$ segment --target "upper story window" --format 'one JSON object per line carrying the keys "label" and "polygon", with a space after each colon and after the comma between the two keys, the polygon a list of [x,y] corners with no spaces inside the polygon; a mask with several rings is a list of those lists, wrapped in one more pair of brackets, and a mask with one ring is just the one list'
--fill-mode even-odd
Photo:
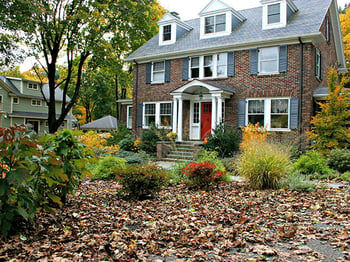
{"label": "upper story window", "polygon": [[193,57],[190,59],[190,63],[189,78],[193,79],[197,78],[201,79],[204,78],[227,77],[227,53],[221,53],[219,54],[209,55],[203,56]]}
{"label": "upper story window", "polygon": [[41,100],[33,99],[31,101],[31,105],[34,106],[41,106]]}
{"label": "upper story window", "polygon": [[33,83],[29,83],[28,85],[28,89],[38,90],[38,85]]}
{"label": "upper story window", "polygon": [[259,49],[259,61],[258,66],[259,74],[271,74],[278,73],[279,71],[279,47],[273,47],[269,48],[263,48]]}
{"label": "upper story window", "polygon": [[205,17],[205,34],[215,33],[218,32],[222,32],[226,30],[226,14],[220,14],[222,15],[217,15],[213,16]]}
{"label": "upper story window", "polygon": [[154,62],[152,66],[152,83],[162,83],[164,82],[165,72],[165,62],[163,61],[159,62]]}
{"label": "upper story window", "polygon": [[167,41],[171,40],[171,25],[165,25],[167,26],[163,26],[163,41]]}
{"label": "upper story window", "polygon": [[328,16],[326,16],[325,24],[326,22],[325,29],[325,34],[327,42],[330,43],[331,41],[331,26]]}
{"label": "upper story window", "polygon": [[0,104],[4,103],[3,102],[3,97],[4,96],[0,95]]}
{"label": "upper story window", "polygon": [[315,59],[315,74],[317,78],[321,80],[322,78],[322,57],[319,49],[316,48]]}
{"label": "upper story window", "polygon": [[19,98],[17,97],[13,97],[12,99],[12,103],[15,104],[19,104]]}
{"label": "upper story window", "polygon": [[269,5],[268,6],[268,24],[279,23],[280,23],[281,19],[280,17],[281,11],[281,7],[280,3],[275,4]]}

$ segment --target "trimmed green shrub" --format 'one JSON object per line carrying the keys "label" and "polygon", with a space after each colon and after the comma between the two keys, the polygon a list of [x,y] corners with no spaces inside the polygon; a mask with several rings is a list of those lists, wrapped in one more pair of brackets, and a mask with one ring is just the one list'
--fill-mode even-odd
{"label": "trimmed green shrub", "polygon": [[313,175],[311,174],[327,175],[334,172],[334,171],[329,168],[326,161],[325,157],[322,154],[315,150],[311,150],[304,153],[306,154],[301,155],[299,159],[293,164],[295,170],[303,174],[308,174]]}
{"label": "trimmed green shrub", "polygon": [[118,146],[119,146],[121,150],[128,151],[132,151],[132,152],[136,151],[135,144],[134,146],[135,140],[130,138],[124,138],[126,139],[122,139],[119,143]]}
{"label": "trimmed green shrub", "polygon": [[116,177],[119,183],[123,186],[122,191],[124,193],[130,198],[133,199],[142,200],[152,196],[156,193],[160,191],[165,185],[167,185],[169,180],[168,175],[164,169],[160,168],[155,165],[148,164],[144,166],[138,165],[129,165],[126,169],[117,171]]}
{"label": "trimmed green shrub", "polygon": [[182,169],[182,173],[186,176],[191,185],[202,188],[205,188],[219,183],[222,182],[225,175],[225,172],[216,169],[216,166],[208,161],[203,161],[205,162],[197,163],[192,163],[188,164]]}
{"label": "trimmed green shrub", "polygon": [[288,189],[292,191],[307,192],[314,192],[315,190],[315,186],[317,185],[311,181],[310,180],[308,176],[303,175],[299,173],[293,173],[287,177],[284,183],[284,186],[290,188]]}
{"label": "trimmed green shrub", "polygon": [[206,141],[207,141],[203,146],[206,150],[213,151],[217,151],[219,156],[222,157],[228,157],[233,156],[235,152],[239,150],[240,137],[239,135],[233,128],[229,129],[225,127],[223,123],[219,125],[213,130],[213,134],[209,135],[209,136]]}
{"label": "trimmed green shrub", "polygon": [[204,149],[200,149],[197,153],[197,162],[203,162],[207,161],[215,165],[215,170],[219,170],[223,172],[227,171],[226,170],[224,165],[220,158],[218,158],[219,153],[216,151],[208,151]]}
{"label": "trimmed green shrub", "polygon": [[155,154],[157,151],[157,142],[160,141],[170,141],[169,137],[167,137],[168,131],[168,130],[162,128],[158,128],[153,124],[152,124],[149,129],[145,130],[142,131],[140,144],[139,145],[140,150],[144,151],[149,154]]}
{"label": "trimmed green shrub", "polygon": [[239,160],[237,169],[239,174],[247,179],[252,187],[258,189],[275,189],[280,187],[282,180],[288,176],[290,172],[291,163],[289,150],[282,146],[277,144],[271,144],[266,141],[251,140],[245,147]]}
{"label": "trimmed green shrub", "polygon": [[349,171],[350,171],[350,150],[346,149],[333,149],[335,150],[331,150],[327,158],[327,162],[329,167],[341,173],[343,173]]}
{"label": "trimmed green shrub", "polygon": [[107,180],[115,179],[115,176],[116,170],[125,169],[126,165],[126,160],[110,155],[103,158],[99,159],[98,163],[94,171],[93,170],[93,174],[92,178],[95,179],[109,179]]}

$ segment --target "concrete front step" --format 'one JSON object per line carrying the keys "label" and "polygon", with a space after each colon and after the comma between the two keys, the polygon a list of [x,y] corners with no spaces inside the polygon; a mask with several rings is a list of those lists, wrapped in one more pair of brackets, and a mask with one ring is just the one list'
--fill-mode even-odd
{"label": "concrete front step", "polygon": [[194,147],[195,143],[191,142],[177,142],[175,148],[171,151],[170,151],[166,157],[162,159],[163,161],[180,162],[189,162],[193,161],[193,157],[196,151]]}

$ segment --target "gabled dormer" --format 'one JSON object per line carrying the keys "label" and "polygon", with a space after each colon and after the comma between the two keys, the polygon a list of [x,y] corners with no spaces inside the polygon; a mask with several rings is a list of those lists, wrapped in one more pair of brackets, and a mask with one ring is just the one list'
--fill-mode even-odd
{"label": "gabled dormer", "polygon": [[263,30],[268,29],[272,29],[277,28],[286,27],[289,19],[292,15],[298,11],[298,9],[294,3],[293,0],[261,0],[261,4],[263,5],[262,11],[263,9],[262,20],[262,28]]}
{"label": "gabled dormer", "polygon": [[233,8],[223,2],[219,0],[213,0],[199,13],[200,19],[200,38],[202,39],[220,36],[230,35],[233,30],[239,25],[247,19]]}
{"label": "gabled dormer", "polygon": [[159,20],[158,24],[160,28],[159,29],[159,45],[166,45],[173,44],[179,39],[186,33],[192,29],[193,28],[180,20],[177,13],[167,13]]}

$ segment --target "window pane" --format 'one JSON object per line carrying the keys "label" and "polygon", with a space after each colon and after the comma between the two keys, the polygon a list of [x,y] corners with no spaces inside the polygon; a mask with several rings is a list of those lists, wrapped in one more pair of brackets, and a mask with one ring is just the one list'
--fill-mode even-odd
{"label": "window pane", "polygon": [[164,72],[159,72],[161,73],[154,73],[153,76],[153,81],[157,82],[161,82],[164,81]]}
{"label": "window pane", "polygon": [[192,58],[191,59],[191,67],[199,67],[199,57],[194,57]]}
{"label": "window pane", "polygon": [[162,103],[164,104],[160,104],[160,114],[171,114],[171,104],[169,103]]}
{"label": "window pane", "polygon": [[213,76],[213,72],[211,67],[205,67],[204,70],[204,75],[205,77],[209,77]]}
{"label": "window pane", "polygon": [[153,70],[156,71],[160,71],[164,70],[164,62],[156,62],[154,63],[153,64]]}
{"label": "window pane", "polygon": [[273,4],[268,6],[268,15],[270,15],[279,14],[280,12],[280,5],[279,3],[277,4]]}
{"label": "window pane", "polygon": [[227,74],[226,75],[227,68],[226,64],[225,66],[218,66],[217,71],[217,76],[226,76]]}
{"label": "window pane", "polygon": [[226,65],[227,63],[227,53],[221,53],[223,54],[218,54],[218,62],[217,60],[218,65]]}
{"label": "window pane", "polygon": [[145,114],[155,114],[155,104],[146,104],[145,107]]}
{"label": "window pane", "polygon": [[199,78],[199,68],[194,68],[192,69],[191,70],[191,78]]}
{"label": "window pane", "polygon": [[171,116],[162,116],[160,117],[161,125],[162,127],[166,127],[171,125]]}
{"label": "window pane", "polygon": [[280,14],[277,14],[273,15],[269,15],[268,18],[268,24],[277,23],[281,22],[280,21]]}
{"label": "window pane", "polygon": [[264,113],[264,100],[250,100],[252,101],[248,101],[248,113]]}
{"label": "window pane", "polygon": [[213,57],[211,56],[204,56],[204,66],[208,66],[212,64]]}
{"label": "window pane", "polygon": [[268,61],[264,62],[262,61],[260,65],[260,71],[261,73],[278,72],[278,66],[276,61]]}
{"label": "window pane", "polygon": [[271,113],[281,113],[288,114],[288,100],[286,99],[280,99],[278,100],[271,100]]}
{"label": "window pane", "polygon": [[278,49],[275,47],[271,48],[264,48],[259,50],[260,54],[261,61],[262,60],[276,60],[278,57]]}
{"label": "window pane", "polygon": [[226,15],[224,14],[222,15],[217,15],[216,18],[216,24],[225,24],[226,20]]}
{"label": "window pane", "polygon": [[288,115],[272,115],[271,118],[271,128],[288,128]]}
{"label": "window pane", "polygon": [[264,126],[264,115],[249,115],[248,118],[248,122],[252,124],[257,124],[258,122],[260,126]]}
{"label": "window pane", "polygon": [[145,119],[145,124],[146,126],[150,126],[152,124],[150,123],[155,123],[155,116],[146,116]]}
{"label": "window pane", "polygon": [[216,32],[221,32],[226,30],[226,28],[225,24],[216,24]]}
{"label": "window pane", "polygon": [[166,41],[171,40],[171,25],[166,25],[168,26],[164,26],[163,29],[163,41]]}
{"label": "window pane", "polygon": [[205,33],[213,33],[214,31],[214,17],[212,16],[210,17],[206,17],[205,20]]}
{"label": "window pane", "polygon": [[199,123],[199,103],[194,103],[193,119],[193,123]]}

